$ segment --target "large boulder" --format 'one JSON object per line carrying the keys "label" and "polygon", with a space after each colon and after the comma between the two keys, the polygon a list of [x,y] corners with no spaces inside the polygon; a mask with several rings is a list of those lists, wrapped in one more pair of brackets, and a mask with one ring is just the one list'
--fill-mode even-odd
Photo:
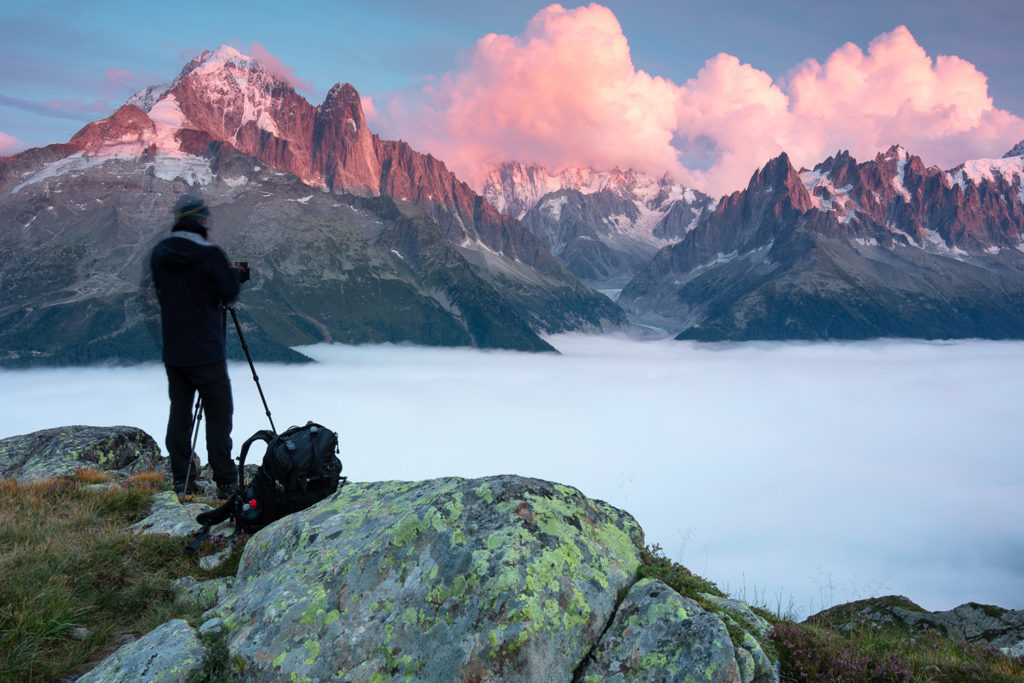
{"label": "large boulder", "polygon": [[355,682],[395,678],[436,681],[445,680],[568,681],[601,634],[614,611],[618,592],[635,581],[643,532],[632,517],[604,503],[588,499],[576,489],[538,480],[504,476],[475,480],[451,478],[415,483],[351,484],[313,508],[277,522],[255,536],[245,548],[232,593],[210,615],[222,618],[231,653],[242,657],[247,673],[258,680],[324,680],[338,678]]}
{"label": "large boulder", "polygon": [[43,430],[23,435],[0,439],[0,478],[14,479],[23,483],[72,474],[80,468],[96,469],[120,476],[127,476],[142,471],[166,469],[166,459],[161,457],[160,450],[154,439],[141,429],[124,426],[107,427],[85,426],[69,426]]}
{"label": "large boulder", "polygon": [[[700,680],[745,683],[779,680],[755,640],[732,620],[748,623],[742,604],[716,604],[705,595],[700,605],[656,580],[638,581],[643,532],[629,514],[569,487],[514,475],[471,480],[450,478],[419,482],[351,483],[313,507],[281,519],[254,535],[246,545],[234,580],[200,583],[187,578],[174,583],[177,600],[207,608],[199,633],[217,632],[246,680],[257,681],[531,681],[576,681],[583,676],[620,680],[672,680],[690,671]],[[153,512],[173,511],[168,525],[149,523],[145,532],[177,530],[172,501],[159,498]],[[156,674],[152,664],[145,662],[139,680]],[[192,658],[190,643],[182,641],[181,658]],[[734,642],[729,632],[743,634],[743,642]]]}

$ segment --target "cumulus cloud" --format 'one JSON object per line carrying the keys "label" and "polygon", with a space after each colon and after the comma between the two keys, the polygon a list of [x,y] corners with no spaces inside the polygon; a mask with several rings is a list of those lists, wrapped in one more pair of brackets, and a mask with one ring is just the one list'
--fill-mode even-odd
{"label": "cumulus cloud", "polygon": [[23,149],[24,145],[16,138],[0,131],[0,157],[11,155]]}
{"label": "cumulus cloud", "polygon": [[279,58],[272,54],[261,44],[254,41],[249,47],[247,54],[257,61],[268,71],[301,92],[310,93],[314,90],[312,82],[301,80],[295,75],[293,67],[287,67]]}
{"label": "cumulus cloud", "polygon": [[811,165],[840,149],[847,149],[864,160],[897,142],[931,163],[949,167],[969,158],[997,156],[1024,137],[1024,119],[994,107],[983,72],[956,56],[930,57],[903,25],[872,40],[866,51],[851,43],[840,47],[822,64],[811,59],[799,65],[782,81],[725,53],[710,58],[695,76],[680,85],[635,68],[627,40],[614,13],[595,3],[573,10],[554,4],[536,14],[519,36],[488,34],[462,55],[456,68],[409,90],[376,96],[367,117],[386,137],[399,137],[445,160],[458,174],[478,186],[492,165],[506,160],[535,161],[556,170],[570,166],[631,167],[659,174],[665,172],[715,194],[743,187],[753,170],[781,151],[787,151],[797,165]]}

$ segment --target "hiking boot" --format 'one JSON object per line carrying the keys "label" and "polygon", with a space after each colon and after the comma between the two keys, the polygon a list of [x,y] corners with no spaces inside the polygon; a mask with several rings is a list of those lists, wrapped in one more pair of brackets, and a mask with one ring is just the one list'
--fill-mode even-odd
{"label": "hiking boot", "polygon": [[200,493],[201,489],[195,481],[189,481],[187,488],[184,482],[175,482],[174,489],[177,496],[181,497],[194,495]]}

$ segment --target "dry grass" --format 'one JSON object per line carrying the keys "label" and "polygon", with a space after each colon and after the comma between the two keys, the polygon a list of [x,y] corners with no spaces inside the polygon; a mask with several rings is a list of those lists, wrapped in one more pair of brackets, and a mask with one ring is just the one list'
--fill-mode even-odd
{"label": "dry grass", "polygon": [[9,480],[0,481],[0,679],[15,681],[54,681],[85,671],[122,643],[124,638],[141,635],[172,618],[199,616],[173,603],[171,580],[189,574],[201,580],[234,573],[232,564],[212,572],[203,571],[183,551],[185,540],[153,535],[135,536],[126,528],[148,514],[152,494],[165,487],[160,473],[142,473],[109,488],[89,489],[92,484],[112,482],[88,469],[71,476],[22,485]]}

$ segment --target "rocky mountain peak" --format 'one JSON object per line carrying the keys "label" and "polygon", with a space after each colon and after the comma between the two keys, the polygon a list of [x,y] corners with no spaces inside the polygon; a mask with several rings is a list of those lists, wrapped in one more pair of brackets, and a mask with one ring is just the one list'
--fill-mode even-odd
{"label": "rocky mountain peak", "polygon": [[1024,139],[1015,145],[1012,149],[1003,155],[1003,158],[1020,157],[1024,157]]}
{"label": "rocky mountain peak", "polygon": [[890,148],[883,153],[879,153],[876,157],[876,160],[880,159],[890,161],[908,161],[912,155],[901,145],[897,144],[892,144]]}
{"label": "rocky mountain peak", "polygon": [[222,45],[214,51],[205,50],[185,66],[176,81],[182,80],[190,75],[206,75],[218,72],[225,69],[249,72],[266,72],[257,60],[241,53],[236,49],[227,45]]}
{"label": "rocky mountain peak", "polygon": [[753,174],[748,185],[748,193],[759,191],[771,194],[778,197],[775,205],[777,213],[783,208],[782,204],[788,201],[797,211],[809,211],[812,207],[812,202],[809,194],[799,174],[793,166],[787,153],[782,152],[779,156],[769,161],[764,167]]}
{"label": "rocky mountain peak", "polygon": [[364,128],[365,118],[360,95],[352,85],[347,83],[343,84],[337,83],[328,92],[323,103],[318,109],[318,119],[327,116],[340,122],[350,129],[347,134],[356,133]]}
{"label": "rocky mountain peak", "polygon": [[349,105],[358,104],[361,108],[361,99],[355,87],[348,83],[335,83],[328,92],[325,99],[324,106],[326,107],[329,103],[333,106],[340,104]]}

